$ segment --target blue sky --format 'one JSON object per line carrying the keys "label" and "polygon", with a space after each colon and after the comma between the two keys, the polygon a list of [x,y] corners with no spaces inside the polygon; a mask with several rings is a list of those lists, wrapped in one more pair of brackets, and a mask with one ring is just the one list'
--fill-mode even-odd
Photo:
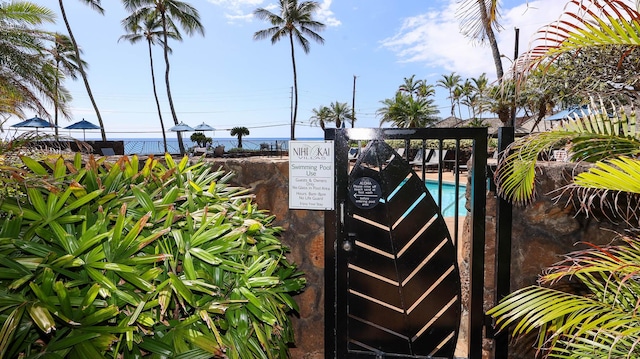
{"label": "blue sky", "polygon": [[[321,138],[323,134],[320,128],[308,126],[313,109],[336,101],[352,103],[354,76],[356,76],[355,105],[358,127],[379,127],[379,119],[374,115],[382,100],[392,97],[404,78],[414,75],[433,84],[445,74],[456,72],[464,78],[478,77],[484,72],[493,81],[496,76],[489,48],[475,45],[459,33],[459,21],[455,16],[458,0],[320,0],[322,8],[316,19],[328,25],[320,35],[326,40],[324,45],[312,42],[309,55],[296,46],[299,98],[297,138]],[[284,41],[272,45],[269,40],[253,41],[253,33],[270,25],[253,17],[251,12],[258,7],[271,8],[273,0],[188,0],[200,13],[206,36],[185,37],[182,43],[171,42],[171,88],[178,119],[192,126],[204,122],[216,128],[215,138],[230,138],[228,129],[237,126],[249,127],[252,137],[289,137],[292,73],[289,43]],[[119,0],[103,0],[104,16],[94,12],[80,1],[66,0],[65,7],[72,29],[89,65],[89,80],[109,138],[161,136],[151,85],[147,43],[131,44],[117,39],[124,33],[120,21],[127,16]],[[512,58],[514,51],[514,27],[520,28],[520,51],[525,51],[535,30],[559,18],[566,2],[559,0],[502,0],[501,12],[503,29],[498,35],[501,52]],[[66,83],[73,96],[71,121],[62,120],[61,128],[82,119],[97,123],[97,119],[81,80]],[[161,49],[156,47],[154,54],[156,77],[166,129],[173,125],[164,87],[164,64]],[[449,115],[448,92],[436,86],[436,98],[443,118]],[[44,5],[59,13],[57,3],[50,0],[34,0]],[[53,29],[66,32],[60,15]],[[98,132],[87,132],[87,138],[99,137]],[[18,119],[10,119],[6,125],[17,123]]]}

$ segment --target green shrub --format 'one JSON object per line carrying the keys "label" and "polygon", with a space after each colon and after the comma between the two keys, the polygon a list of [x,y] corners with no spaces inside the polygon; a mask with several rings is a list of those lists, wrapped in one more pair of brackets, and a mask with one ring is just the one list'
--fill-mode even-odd
{"label": "green shrub", "polygon": [[189,166],[187,157],[177,164],[167,155],[164,165],[152,157],[142,164],[137,157],[123,157],[113,165],[91,157],[85,164],[78,154],[71,160],[59,159],[42,163],[23,157],[24,168],[3,169],[5,175],[18,180],[26,197],[4,198],[0,204],[0,332],[0,358],[211,358],[286,358],[294,336],[288,314],[298,310],[292,295],[302,290],[305,283],[301,273],[285,257],[287,250],[276,237],[281,229],[271,225],[273,218],[257,208],[247,190],[227,185],[230,174],[212,170],[201,163]]}
{"label": "green shrub", "polygon": [[195,132],[190,136],[190,140],[195,143],[200,147],[205,147],[208,145],[206,144],[211,144],[213,140],[211,137],[207,137],[201,132]]}

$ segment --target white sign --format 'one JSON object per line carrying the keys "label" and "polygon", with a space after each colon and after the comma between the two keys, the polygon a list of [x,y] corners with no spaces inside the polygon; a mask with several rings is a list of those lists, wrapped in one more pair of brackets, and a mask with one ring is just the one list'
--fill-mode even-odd
{"label": "white sign", "polygon": [[325,210],[334,210],[334,182],[335,178],[334,149],[333,141],[289,141],[289,208],[294,209]]}

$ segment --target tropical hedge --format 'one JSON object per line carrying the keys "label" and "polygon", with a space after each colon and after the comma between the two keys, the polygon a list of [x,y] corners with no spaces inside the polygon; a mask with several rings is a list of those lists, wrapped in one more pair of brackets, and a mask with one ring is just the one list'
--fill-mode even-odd
{"label": "tropical hedge", "polygon": [[199,163],[191,165],[186,157],[177,163],[168,155],[161,161],[152,157],[141,163],[138,157],[123,157],[113,164],[93,157],[84,159],[78,154],[71,158],[56,157],[44,161],[22,156],[22,166],[2,165],[2,183],[12,185],[13,190],[0,193],[0,358],[285,358],[294,338],[289,315],[299,310],[292,296],[304,289],[304,276],[286,257],[287,250],[277,237],[281,229],[272,225],[273,217],[258,208],[248,190],[228,185],[231,175]]}

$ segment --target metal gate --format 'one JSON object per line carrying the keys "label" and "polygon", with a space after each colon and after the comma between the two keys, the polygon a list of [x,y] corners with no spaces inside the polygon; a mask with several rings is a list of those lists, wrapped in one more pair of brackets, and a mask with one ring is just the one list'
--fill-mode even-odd
{"label": "metal gate", "polygon": [[[458,266],[458,245],[460,224],[459,201],[466,201],[456,196],[454,211],[447,224],[442,209],[444,172],[453,172],[453,187],[469,186],[469,232],[471,247],[468,272],[465,276],[468,296],[468,314],[467,352],[469,358],[481,358],[484,316],[483,312],[485,211],[487,147],[487,128],[466,128],[461,129],[332,129],[325,131],[325,139],[334,141],[336,170],[336,209],[325,214],[325,353],[328,358],[453,358],[459,334],[461,311],[461,275]],[[461,141],[471,141],[473,150],[468,162],[462,159]],[[427,172],[436,178],[437,188],[435,194],[426,187]],[[388,141],[396,140],[393,148]]]}

